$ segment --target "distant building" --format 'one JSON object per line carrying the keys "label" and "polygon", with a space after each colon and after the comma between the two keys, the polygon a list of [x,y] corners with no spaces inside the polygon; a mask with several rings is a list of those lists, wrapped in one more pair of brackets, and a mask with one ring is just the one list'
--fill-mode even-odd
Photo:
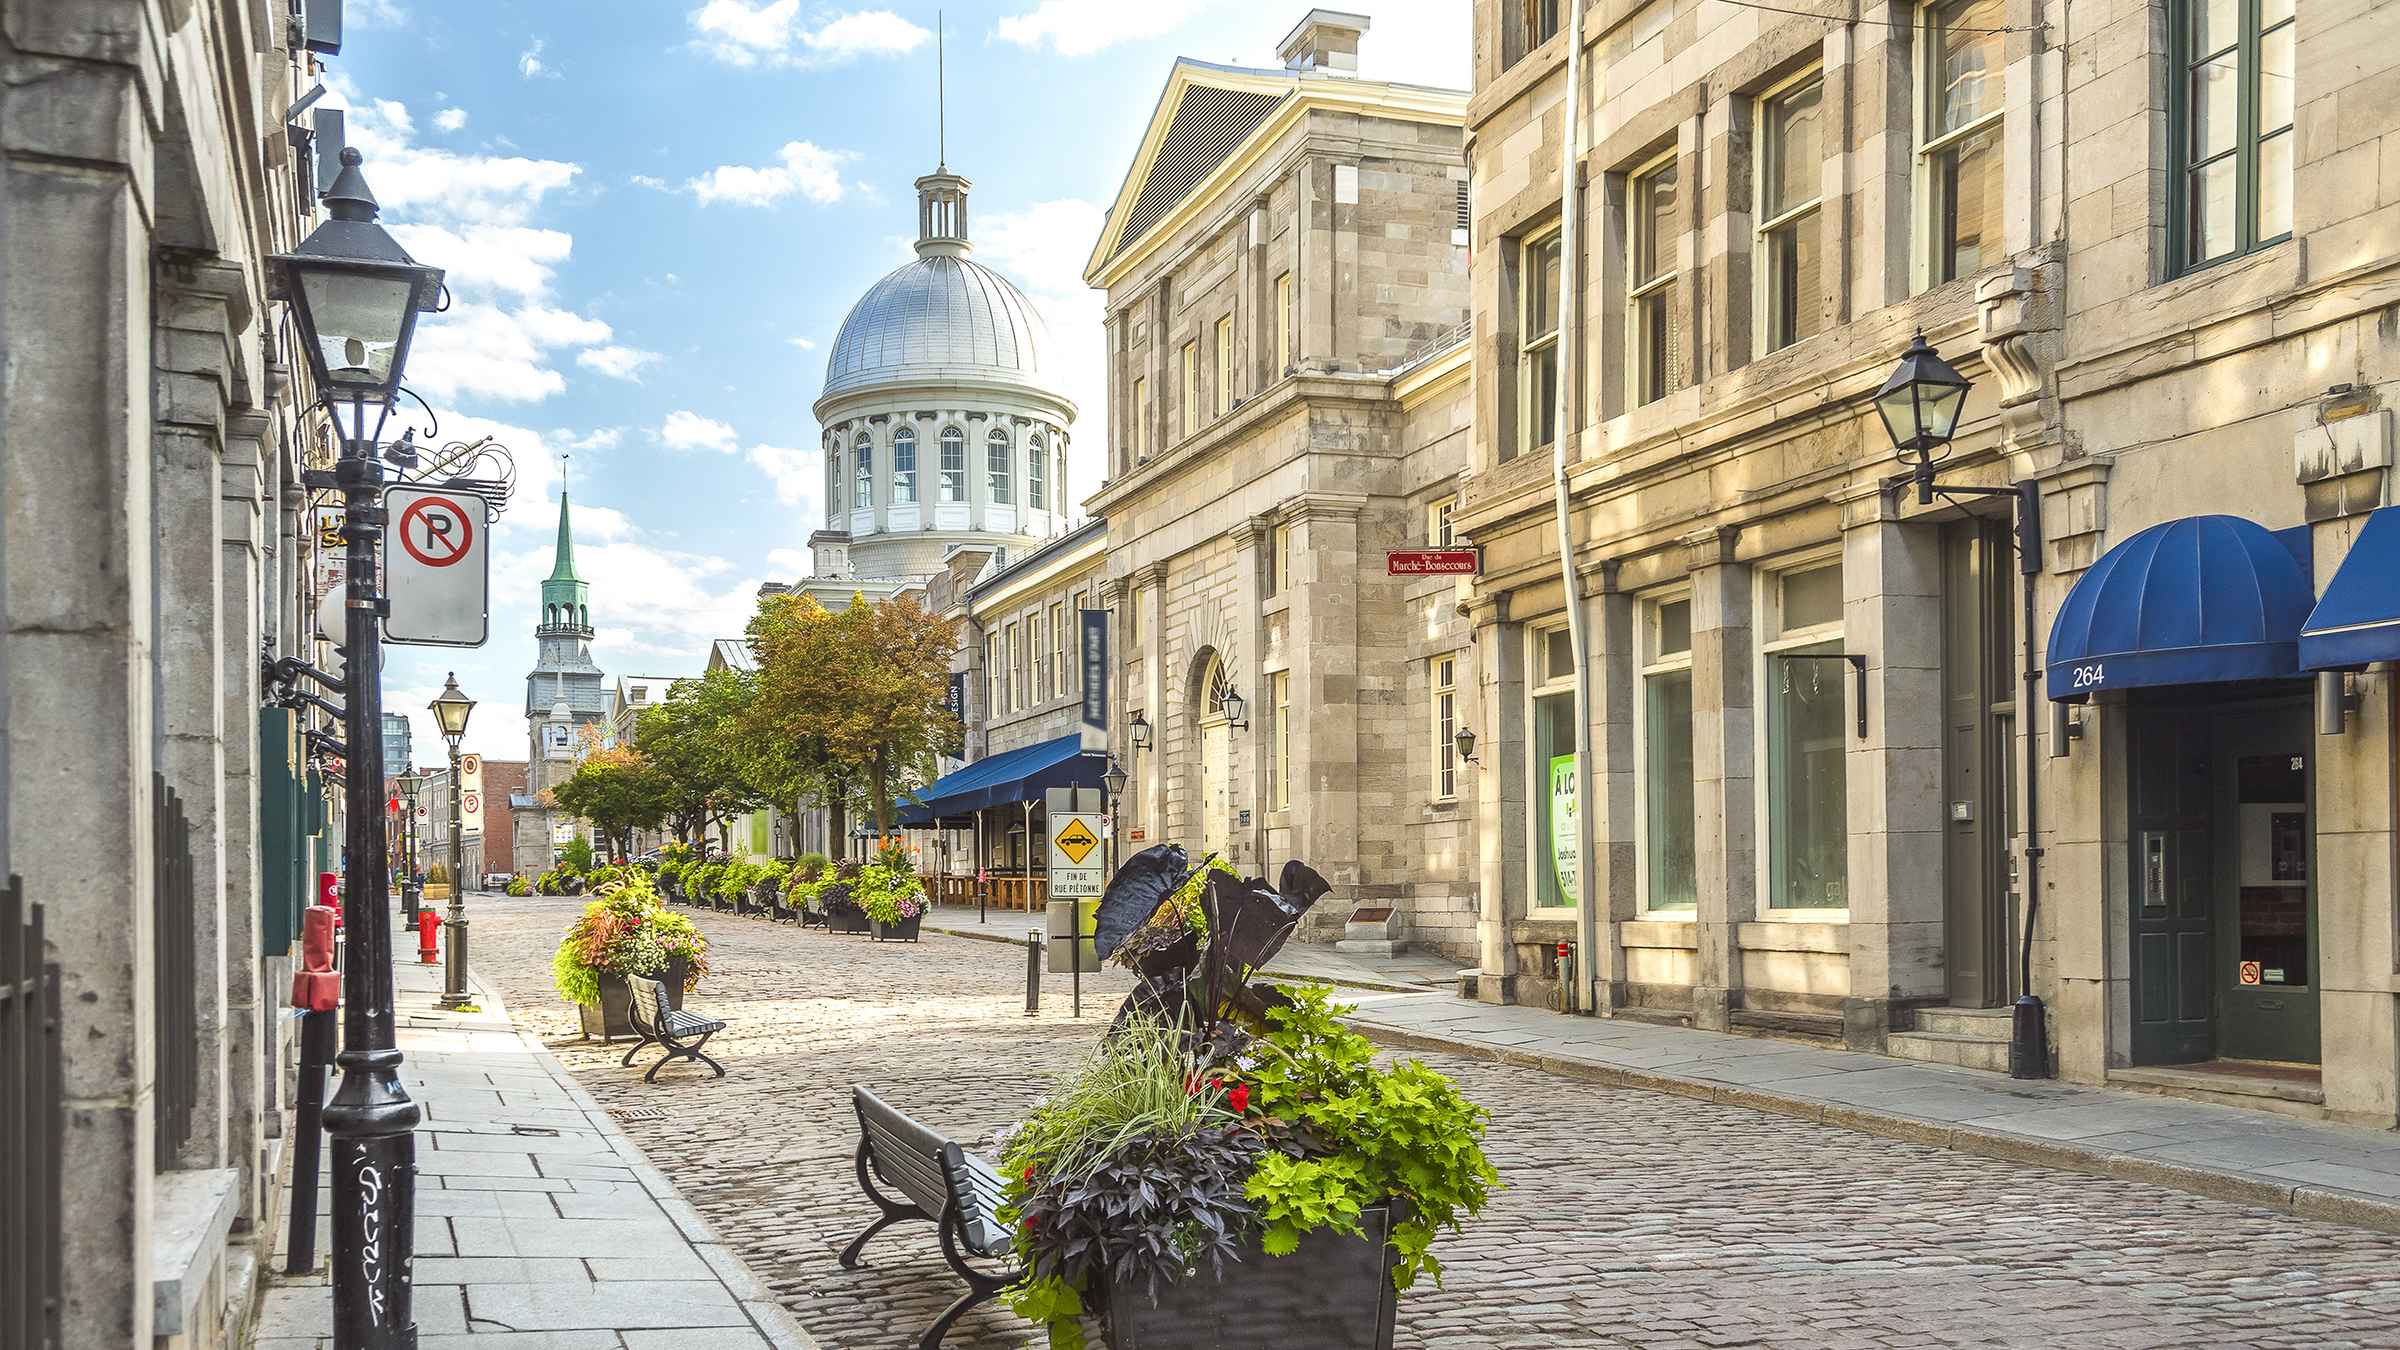
{"label": "distant building", "polygon": [[412,724],[407,714],[387,712],[382,717],[384,766],[387,776],[409,772],[412,768]]}
{"label": "distant building", "polygon": [[552,573],[541,586],[542,610],[536,631],[539,647],[536,665],[527,677],[524,711],[528,728],[528,768],[524,790],[509,801],[515,872],[536,874],[552,865],[556,849],[575,836],[576,823],[547,805],[546,793],[571,775],[586,748],[586,728],[604,735],[611,704],[604,673],[591,658],[589,645],[595,631],[590,620],[588,584],[576,572],[569,498],[562,490]]}

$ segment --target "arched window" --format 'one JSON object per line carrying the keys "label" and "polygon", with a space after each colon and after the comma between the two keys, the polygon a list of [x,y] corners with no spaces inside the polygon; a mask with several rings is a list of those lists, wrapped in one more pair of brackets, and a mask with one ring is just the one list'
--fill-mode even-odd
{"label": "arched window", "polygon": [[990,482],[990,501],[1003,506],[1014,502],[1012,467],[1013,451],[1005,428],[994,428],[987,439],[987,465]]}
{"label": "arched window", "polygon": [[830,506],[838,502],[843,481],[844,457],[841,438],[838,434],[827,437],[825,445],[827,460],[827,487],[826,499]]}
{"label": "arched window", "polygon": [[895,431],[892,440],[894,478],[893,505],[914,505],[917,500],[917,472],[916,439],[912,428],[902,427]]}
{"label": "arched window", "polygon": [[872,445],[868,436],[862,432],[854,442],[854,473],[853,508],[861,510],[872,509]]}
{"label": "arched window", "polygon": [[577,609],[577,626],[589,627],[588,607],[579,607]]}
{"label": "arched window", "polygon": [[966,483],[967,461],[964,431],[953,424],[944,428],[940,437],[940,501],[947,503],[959,503],[966,501]]}
{"label": "arched window", "polygon": [[1044,437],[1038,432],[1030,437],[1027,455],[1026,502],[1030,509],[1047,509],[1048,503],[1045,487],[1047,479],[1046,468],[1047,447]]}

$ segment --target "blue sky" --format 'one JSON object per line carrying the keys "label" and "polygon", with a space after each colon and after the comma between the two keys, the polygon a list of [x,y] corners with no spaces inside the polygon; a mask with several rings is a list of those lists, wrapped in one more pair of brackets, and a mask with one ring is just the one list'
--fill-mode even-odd
{"label": "blue sky", "polygon": [[[479,705],[467,747],[507,760],[524,756],[523,679],[532,662],[539,579],[548,572],[563,455],[570,457],[580,569],[592,585],[597,659],[610,674],[697,674],[713,637],[739,635],[759,582],[804,574],[806,536],[820,524],[822,469],[812,415],[827,348],[854,298],[910,255],[916,178],[936,162],[935,6],[742,0],[351,0],[346,45],[324,74],[391,228],[421,260],[448,268],[454,308],[422,326],[407,377],[441,414],[441,441],[495,435],[518,463],[518,495],[495,535],[491,641],[473,651],[392,647],[386,665],[386,707],[414,714],[420,763],[438,742],[425,706],[452,668]],[[1099,484],[1102,404],[1100,302],[1078,276],[1176,55],[1272,67],[1276,43],[1308,7],[1213,0],[993,0],[946,6],[950,167],[974,180],[971,221],[978,256],[1023,287],[1052,329],[1056,379],[1083,411],[1071,482],[1079,497]],[[1469,38],[1467,0],[1394,0],[1345,6],[1374,19],[1361,53],[1368,77],[1464,86]]]}

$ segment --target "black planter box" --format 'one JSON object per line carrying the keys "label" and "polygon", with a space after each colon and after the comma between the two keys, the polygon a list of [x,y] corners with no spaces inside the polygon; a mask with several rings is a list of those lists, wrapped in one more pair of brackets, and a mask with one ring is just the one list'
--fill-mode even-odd
{"label": "black planter box", "polygon": [[873,938],[878,941],[918,941],[922,914],[888,924],[878,921],[871,921]]}
{"label": "black planter box", "polygon": [[587,1039],[597,1035],[606,1043],[618,1037],[636,1035],[630,1016],[631,989],[624,977],[611,973],[604,973],[599,976],[600,1002],[598,1006],[577,1004],[582,1034]]}
{"label": "black planter box", "polygon": [[1361,1212],[1365,1238],[1324,1231],[1305,1234],[1292,1255],[1271,1258],[1253,1247],[1237,1262],[1228,1262],[1221,1277],[1206,1267],[1192,1277],[1160,1284],[1155,1306],[1142,1283],[1110,1287],[1105,1343],[1115,1350],[1391,1350],[1398,1299],[1391,1280],[1397,1254],[1388,1243],[1389,1209],[1379,1206]]}
{"label": "black planter box", "polygon": [[871,932],[870,922],[863,911],[855,908],[842,908],[829,911],[827,915],[827,926],[830,932],[861,934]]}

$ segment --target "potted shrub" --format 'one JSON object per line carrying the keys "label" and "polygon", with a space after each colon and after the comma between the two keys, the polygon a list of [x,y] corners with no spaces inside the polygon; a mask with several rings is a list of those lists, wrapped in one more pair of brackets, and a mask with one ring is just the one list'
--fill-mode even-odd
{"label": "potted shrub", "polygon": [[688,871],[686,875],[687,890],[695,903],[712,908],[716,907],[715,882],[724,869],[725,864],[721,862],[706,862]]}
{"label": "potted shrub", "polygon": [[818,899],[823,909],[828,930],[837,933],[865,933],[870,931],[870,922],[857,901],[857,887],[864,870],[863,865],[854,861],[845,861],[836,865],[830,878],[818,893]]}
{"label": "potted shrub", "polygon": [[1306,866],[1288,862],[1277,885],[1239,877],[1212,858],[1195,870],[1171,844],[1137,854],[1113,878],[1097,918],[1099,952],[1142,977],[1093,1059],[1054,1090],[1001,1144],[1008,1222],[1027,1275],[1002,1295],[1017,1312],[1047,1329],[1053,1350],[1080,1350],[1094,1322],[1113,1350],[1389,1350],[1399,1292],[1442,1268],[1431,1250],[1437,1237],[1481,1210],[1497,1177],[1480,1147],[1487,1116],[1440,1074],[1412,1059],[1384,1065],[1321,985],[1289,989],[1249,981],[1328,887]]}
{"label": "potted shrub", "polygon": [[662,979],[672,1006],[706,974],[706,942],[688,918],[667,910],[645,878],[620,881],[588,904],[563,937],[553,957],[554,985],[578,1009],[584,1036],[598,1035],[605,1041],[632,1034],[628,975],[641,975]]}
{"label": "potted shrub", "polygon": [[862,867],[852,887],[852,900],[868,921],[874,940],[917,941],[926,899],[921,881],[900,850],[892,849],[884,851],[875,862]]}
{"label": "potted shrub", "polygon": [[511,879],[504,888],[505,894],[511,897],[525,897],[531,893],[531,882],[525,876],[518,876]]}
{"label": "potted shrub", "polygon": [[759,864],[759,876],[753,888],[756,901],[775,923],[790,919],[792,912],[784,897],[785,886],[793,863],[790,859],[774,858]]}
{"label": "potted shrub", "polygon": [[795,912],[801,927],[824,924],[825,914],[820,897],[830,873],[830,860],[823,853],[809,852],[795,860],[785,882],[784,893],[787,905]]}

